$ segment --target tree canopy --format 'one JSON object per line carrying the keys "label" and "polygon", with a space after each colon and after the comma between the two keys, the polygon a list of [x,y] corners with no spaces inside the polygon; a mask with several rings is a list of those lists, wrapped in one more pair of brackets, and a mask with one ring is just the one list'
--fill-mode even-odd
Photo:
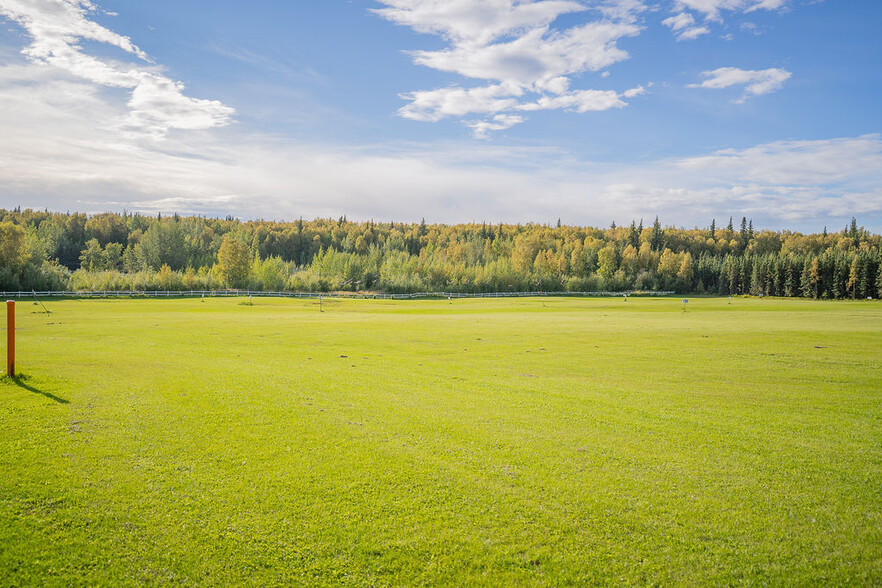
{"label": "tree canopy", "polygon": [[852,221],[839,232],[804,234],[792,231],[755,230],[751,219],[743,217],[736,229],[731,217],[725,229],[711,218],[706,229],[664,226],[657,218],[646,228],[642,219],[604,229],[556,224],[446,224],[353,222],[344,218],[286,222],[129,214],[54,213],[29,210],[0,210],[0,290],[41,289],[108,290],[249,288],[254,289],[316,291],[347,290],[484,292],[525,290],[568,291],[674,290],[682,293],[747,294],[825,298],[882,297],[882,240]]}

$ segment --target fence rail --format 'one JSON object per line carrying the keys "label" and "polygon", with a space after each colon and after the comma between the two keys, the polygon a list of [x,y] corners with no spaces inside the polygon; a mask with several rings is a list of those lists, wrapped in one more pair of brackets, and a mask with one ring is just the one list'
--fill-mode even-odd
{"label": "fence rail", "polygon": [[243,297],[306,298],[333,298],[403,300],[426,298],[509,298],[542,296],[549,297],[611,297],[634,296],[662,296],[673,295],[674,291],[650,291],[548,292],[544,291],[520,292],[463,293],[457,292],[426,292],[393,294],[383,293],[341,292],[275,292],[240,290],[219,290],[159,291],[36,291],[0,292],[2,299],[15,298],[49,298],[53,297],[70,298],[148,297],[153,298],[192,297]]}

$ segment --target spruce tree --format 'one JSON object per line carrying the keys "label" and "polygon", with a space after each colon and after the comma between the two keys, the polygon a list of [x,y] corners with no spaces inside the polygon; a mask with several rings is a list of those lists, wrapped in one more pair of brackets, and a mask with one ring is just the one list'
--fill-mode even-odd
{"label": "spruce tree", "polygon": [[639,249],[639,241],[640,233],[636,225],[635,221],[632,220],[630,227],[629,242],[635,249]]}
{"label": "spruce tree", "polygon": [[796,295],[796,285],[794,277],[793,264],[792,259],[788,257],[784,262],[782,270],[784,274],[783,279],[783,295],[787,297],[792,297]]}
{"label": "spruce tree", "polygon": [[657,215],[656,217],[653,226],[650,242],[651,249],[654,251],[661,251],[663,244],[663,232]]}
{"label": "spruce tree", "polygon": [[877,298],[882,298],[882,255],[880,255],[877,264],[876,282],[875,283],[876,292],[875,293]]}
{"label": "spruce tree", "polygon": [[763,287],[764,277],[761,270],[759,261],[754,258],[750,276],[750,282],[749,293],[754,296],[757,296],[763,293]]}
{"label": "spruce tree", "polygon": [[808,257],[804,261],[800,279],[800,291],[803,297],[809,298],[813,295],[812,272],[812,262]]}

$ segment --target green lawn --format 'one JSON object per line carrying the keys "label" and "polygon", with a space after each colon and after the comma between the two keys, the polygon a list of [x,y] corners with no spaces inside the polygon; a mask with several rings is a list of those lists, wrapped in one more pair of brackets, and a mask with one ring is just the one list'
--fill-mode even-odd
{"label": "green lawn", "polygon": [[818,302],[801,300],[691,299],[686,312],[678,299],[556,299],[421,301],[324,300],[322,314],[315,300],[254,299],[253,307],[239,299],[46,301],[51,317],[30,302],[18,302],[18,368],[25,378],[0,382],[0,585],[248,584],[265,585],[732,585],[881,585],[882,574],[882,306],[877,302]]}

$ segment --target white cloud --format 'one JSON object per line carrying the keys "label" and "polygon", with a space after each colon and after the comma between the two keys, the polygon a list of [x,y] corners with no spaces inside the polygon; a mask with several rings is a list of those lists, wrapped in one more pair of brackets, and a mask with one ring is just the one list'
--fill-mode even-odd
{"label": "white cloud", "polygon": [[710,32],[709,28],[705,26],[696,26],[694,17],[690,13],[681,12],[681,13],[663,20],[662,24],[669,27],[676,35],[678,40],[691,40]]}
{"label": "white cloud", "polygon": [[627,105],[616,92],[610,91],[584,90],[551,97],[545,95],[535,102],[518,105],[518,110],[528,111],[560,109],[571,109],[577,112],[602,111],[614,108],[621,108]]}
{"label": "white cloud", "polygon": [[681,31],[694,25],[695,21],[694,17],[688,13],[681,13],[663,20],[662,24],[669,27],[676,33]]}
{"label": "white cloud", "polygon": [[789,0],[676,0],[676,8],[680,10],[689,9],[703,14],[708,18],[712,20],[721,20],[720,13],[723,11],[733,11],[747,13],[759,10],[777,10],[786,6]]}
{"label": "white cloud", "polygon": [[543,28],[532,30],[509,42],[480,46],[458,46],[448,50],[431,52],[417,51],[413,53],[415,63],[443,71],[455,73],[472,78],[503,81],[529,87],[549,79],[589,71],[596,71],[628,58],[628,54],[616,46],[616,41],[625,36],[636,34],[638,29],[631,24],[590,23],[561,33]]}
{"label": "white cloud", "polygon": [[750,95],[761,95],[776,91],[783,87],[783,83],[792,76],[791,72],[780,68],[772,68],[764,70],[744,70],[732,67],[723,67],[716,70],[701,72],[707,79],[700,84],[693,84],[689,86],[713,89],[721,89],[739,85],[746,85],[745,93],[737,102],[742,102]]}
{"label": "white cloud", "polygon": [[695,27],[692,27],[684,30],[677,35],[677,40],[693,40],[703,35],[710,33],[710,29],[705,26],[699,26]]}
{"label": "white cloud", "polygon": [[488,132],[505,130],[524,121],[523,117],[515,115],[498,114],[493,117],[491,121],[475,121],[466,123],[473,131],[475,138],[486,138]]}
{"label": "white cloud", "polygon": [[[450,88],[404,93],[400,96],[411,102],[398,111],[401,116],[415,120],[436,121],[449,116],[461,117],[471,113],[487,113],[486,124],[466,121],[479,137],[491,130],[510,128],[503,120],[524,120],[513,112],[549,108],[570,108],[577,112],[625,106],[614,91],[586,90],[569,91],[573,76],[600,70],[628,58],[628,53],[617,46],[619,39],[639,34],[640,28],[635,22],[635,15],[646,9],[639,0],[610,0],[596,8],[600,18],[564,29],[552,28],[553,22],[563,14],[587,12],[590,8],[581,2],[549,0],[379,0],[388,7],[374,12],[393,22],[411,27],[420,32],[443,36],[451,45],[443,50],[410,52],[416,64],[493,84],[474,88]],[[597,101],[599,96],[613,97],[604,101]],[[510,118],[495,118],[503,114]]]}
{"label": "white cloud", "polygon": [[[227,125],[236,111],[217,101],[196,99],[183,95],[184,85],[162,75],[159,69],[151,64],[149,57],[128,38],[113,32],[88,18],[98,8],[87,0],[0,0],[0,15],[20,25],[31,38],[31,44],[21,52],[33,63],[54,68],[102,87],[130,89],[132,93],[129,104],[131,111],[118,123],[129,131],[162,138],[172,129],[204,129]],[[121,63],[87,54],[78,43],[83,40],[95,41],[113,46],[141,60],[144,64]]]}
{"label": "white cloud", "polygon": [[[678,41],[691,40],[711,32],[708,22],[723,23],[723,12],[729,12],[745,14],[760,10],[775,10],[784,9],[790,0],[675,0],[673,4],[674,15],[662,21],[663,24],[671,29]],[[686,11],[692,11],[704,17],[705,24],[697,24],[694,15]],[[724,38],[732,38],[728,33]]]}
{"label": "white cloud", "polygon": [[411,102],[400,110],[401,116],[413,120],[434,122],[450,116],[459,117],[475,113],[495,113],[515,107],[518,103],[516,97],[523,92],[516,86],[492,85],[494,86],[466,89],[454,87],[403,94],[401,97]]}
{"label": "white cloud", "polygon": [[[634,88],[627,90],[622,95],[627,98],[633,98],[642,95],[646,94],[646,89],[641,85]],[[651,82],[647,85],[651,86],[654,84]]]}
{"label": "white cloud", "polygon": [[538,2],[507,0],[381,0],[388,8],[373,10],[379,15],[398,24],[408,26],[419,32],[440,35],[458,45],[485,45],[499,38],[518,31],[546,27],[562,14],[581,12],[588,9],[579,2],[566,0],[546,0]]}
{"label": "white cloud", "polygon": [[511,113],[520,112],[563,109],[580,113],[621,108],[627,105],[623,98],[633,98],[645,93],[645,89],[641,86],[627,90],[621,94],[614,91],[586,90],[566,91],[562,85],[554,86],[556,91],[550,95],[542,94],[530,102],[518,99],[526,93],[517,85],[502,84],[491,86],[467,89],[453,87],[402,95],[411,102],[399,111],[400,115],[411,120],[434,122],[450,117],[462,118],[470,114],[491,114],[491,118],[485,121],[464,121],[477,138],[486,138],[488,131],[503,130],[525,121],[523,117]]}

